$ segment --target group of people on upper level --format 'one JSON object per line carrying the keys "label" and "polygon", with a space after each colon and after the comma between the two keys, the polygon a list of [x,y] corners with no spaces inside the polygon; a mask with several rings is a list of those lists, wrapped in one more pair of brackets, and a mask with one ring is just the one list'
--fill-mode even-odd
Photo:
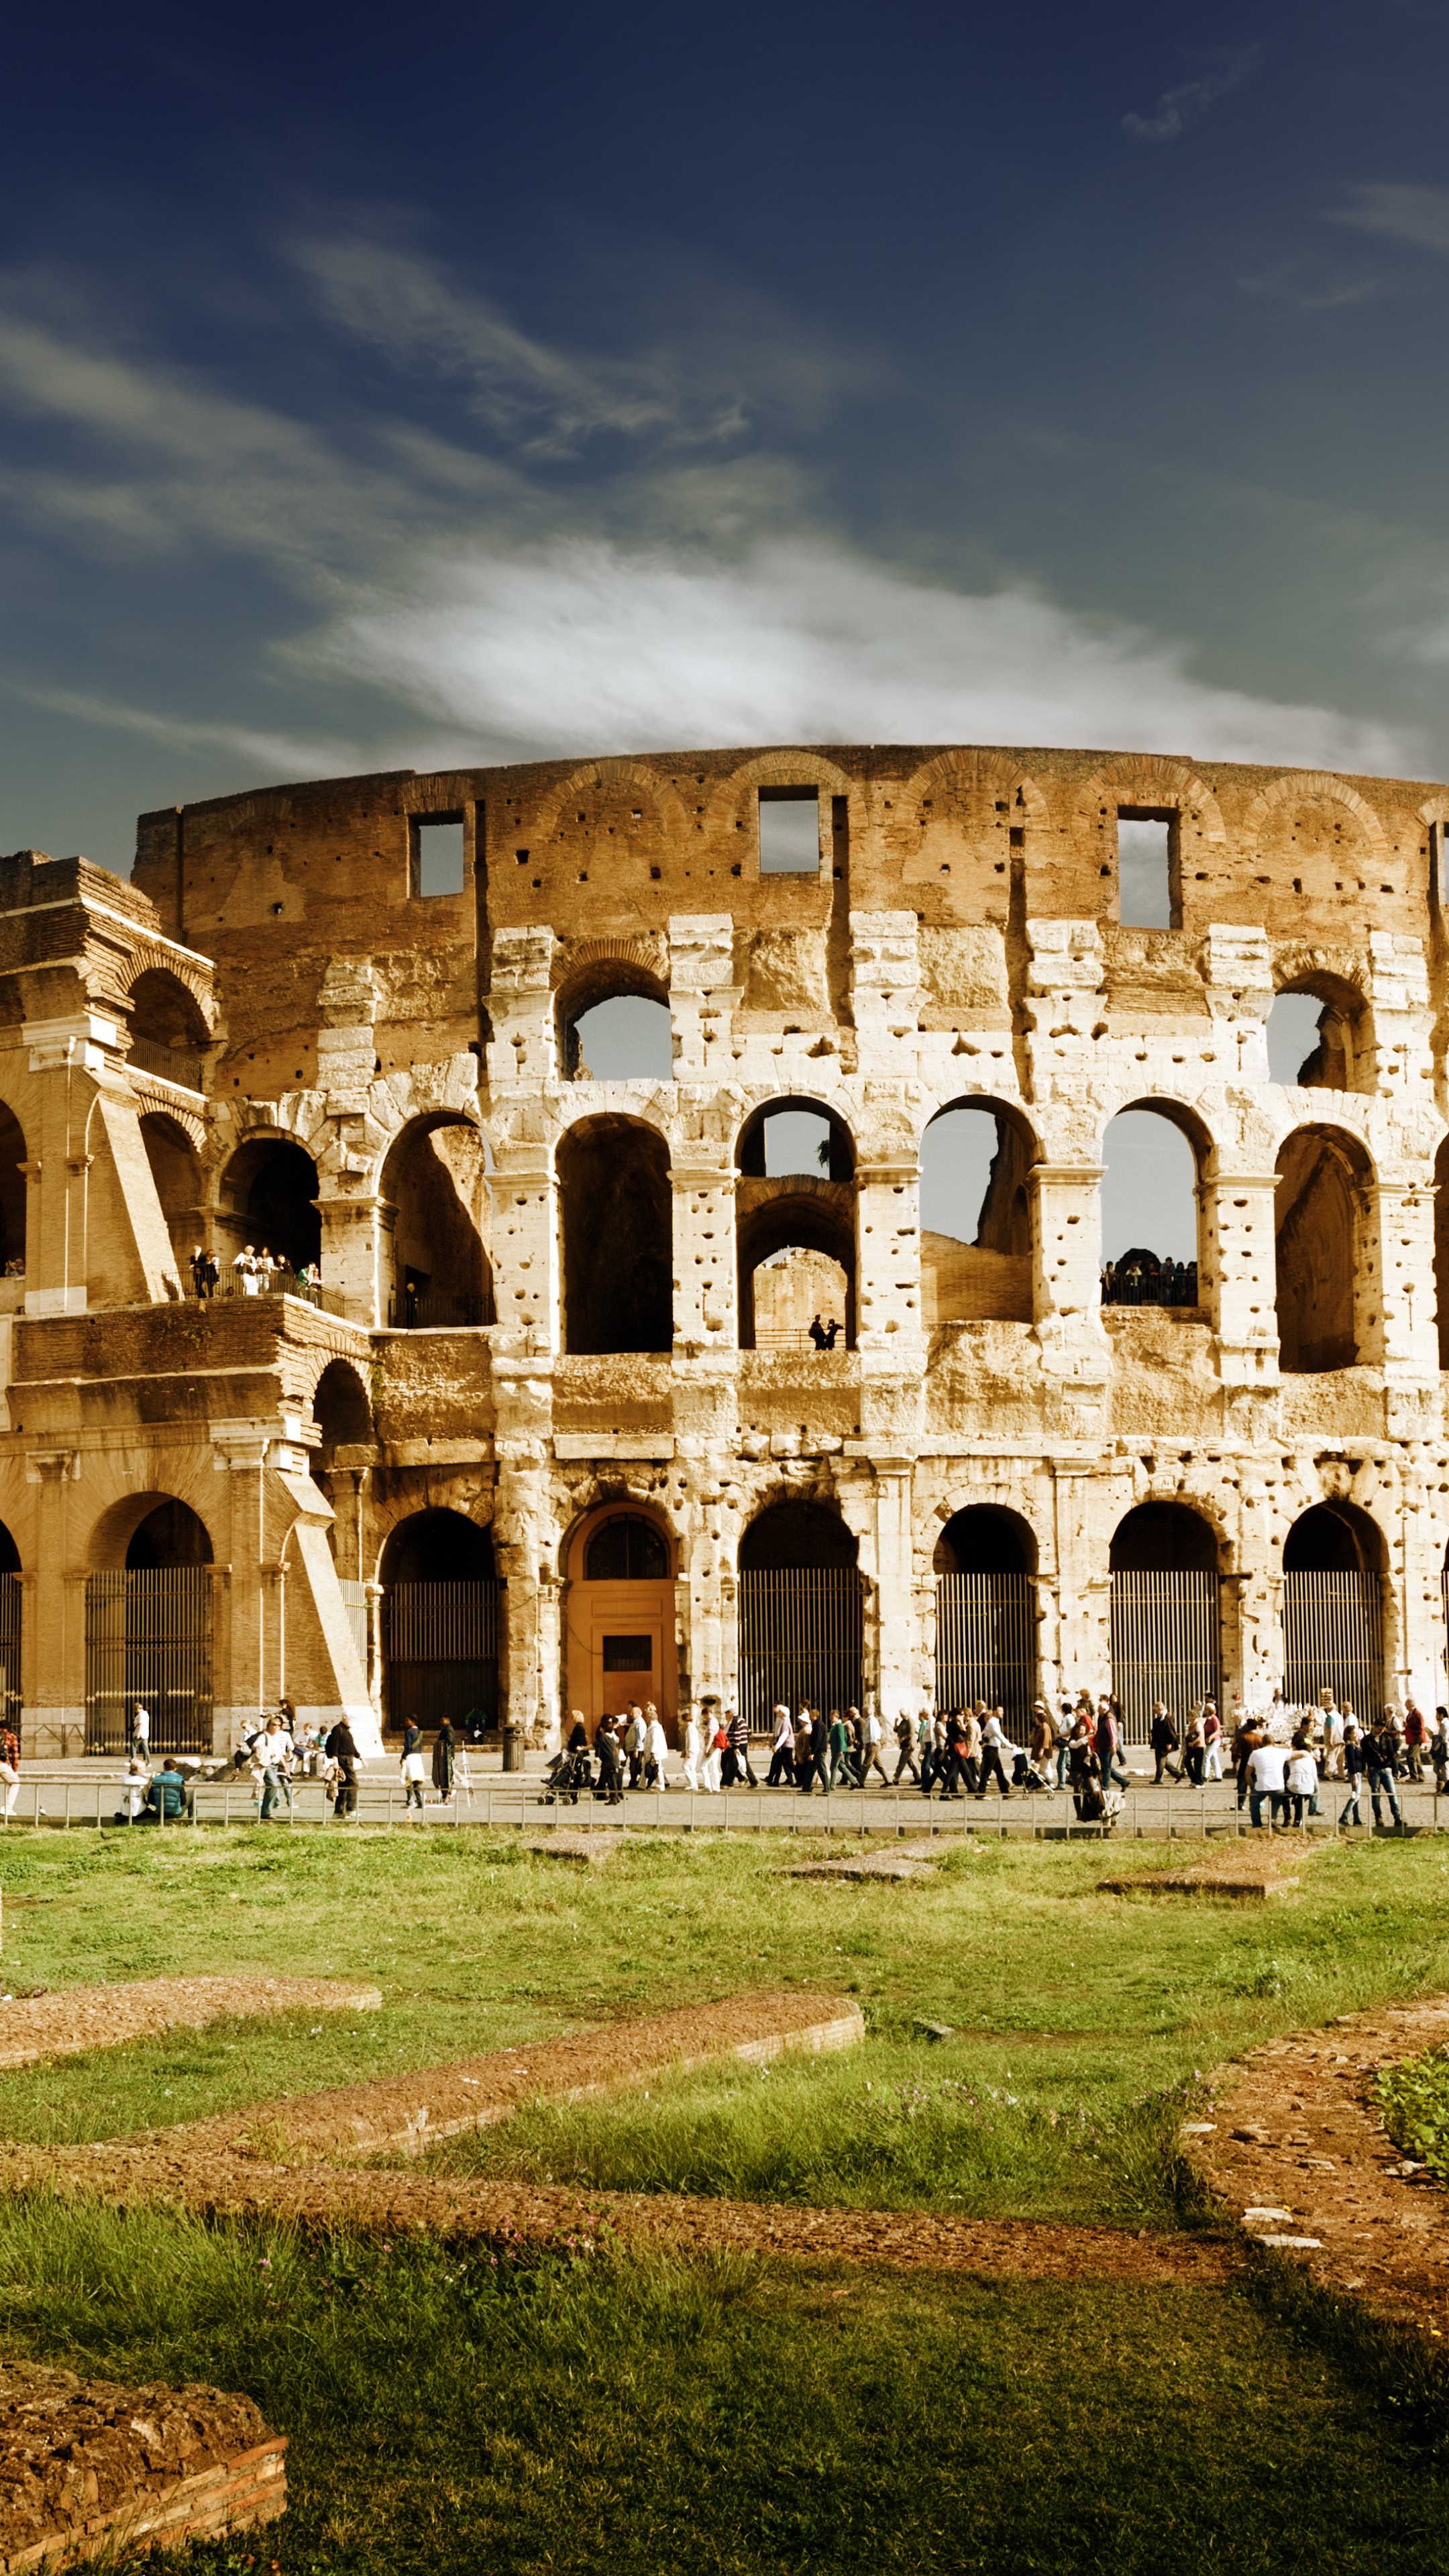
{"label": "group of people on upper level", "polygon": [[[266,1246],[248,1244],[229,1261],[230,1279],[228,1293],[240,1296],[254,1296],[285,1291],[304,1294],[318,1285],[315,1265],[305,1262],[297,1269]],[[204,1303],[221,1293],[222,1265],[214,1249],[197,1244],[190,1257],[189,1265],[195,1296]]]}

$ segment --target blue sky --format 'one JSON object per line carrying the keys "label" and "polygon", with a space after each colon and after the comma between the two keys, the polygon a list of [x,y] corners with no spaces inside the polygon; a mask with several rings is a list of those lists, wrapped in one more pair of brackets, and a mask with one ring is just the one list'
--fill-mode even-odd
{"label": "blue sky", "polygon": [[76,849],[125,869],[136,809],[319,771],[675,744],[811,738],[1081,742],[1443,775],[1449,768],[1449,537],[1445,6],[978,7],[491,10],[170,9],[29,13],[9,27],[0,332],[0,845]]}

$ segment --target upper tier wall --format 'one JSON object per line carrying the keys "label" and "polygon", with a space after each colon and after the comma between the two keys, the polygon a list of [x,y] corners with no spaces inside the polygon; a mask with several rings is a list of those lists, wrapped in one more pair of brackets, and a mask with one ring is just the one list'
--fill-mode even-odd
{"label": "upper tier wall", "polygon": [[[270,789],[141,816],[135,874],[171,935],[214,955],[274,954],[273,922],[290,924],[289,947],[375,953],[388,935],[414,949],[471,947],[480,891],[486,929],[529,922],[614,935],[655,928],[669,913],[730,911],[743,925],[824,922],[842,900],[855,910],[913,909],[927,927],[1044,916],[1117,918],[1116,817],[1124,806],[1171,817],[1181,929],[1200,933],[1210,922],[1262,926],[1334,943],[1368,928],[1424,937],[1431,903],[1431,825],[1449,820],[1449,788],[1431,784],[1117,753],[879,746],[665,754],[436,773],[395,772]],[[775,784],[820,789],[824,861],[819,876],[760,876],[755,828],[757,790]],[[418,901],[410,896],[410,818],[463,813],[468,877],[462,895]]]}

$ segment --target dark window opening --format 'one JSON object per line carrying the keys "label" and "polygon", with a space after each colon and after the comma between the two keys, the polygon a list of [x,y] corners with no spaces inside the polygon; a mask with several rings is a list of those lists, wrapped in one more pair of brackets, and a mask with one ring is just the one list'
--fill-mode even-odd
{"label": "dark window opening", "polygon": [[651,1637],[644,1635],[605,1635],[602,1644],[602,1668],[604,1672],[650,1672],[653,1664],[653,1645]]}
{"label": "dark window opening", "polygon": [[997,1506],[979,1505],[959,1509],[944,1526],[935,1548],[933,1570],[937,1574],[1032,1575],[1036,1569],[1036,1548],[1032,1533],[1015,1515]]}
{"label": "dark window opening", "polygon": [[671,1184],[668,1151],[658,1133],[621,1117],[586,1121],[560,1139],[557,1158],[562,1233],[565,1347],[570,1356],[668,1352],[673,1344],[673,1253]]}
{"label": "dark window opening", "polygon": [[762,788],[759,792],[759,860],[761,873],[818,875],[820,864],[819,795],[815,788]]}
{"label": "dark window opening", "polygon": [[410,894],[422,899],[461,894],[465,883],[464,818],[461,812],[412,818],[410,826]]}
{"label": "dark window opening", "polygon": [[27,1158],[24,1134],[13,1112],[0,1103],[0,1271],[6,1276],[24,1275],[26,1254],[27,1183],[23,1167]]}
{"label": "dark window opening", "polygon": [[605,1521],[590,1537],[585,1550],[584,1579],[591,1581],[636,1581],[668,1579],[670,1554],[664,1536],[655,1523],[638,1514],[621,1514]]}
{"label": "dark window opening", "polygon": [[268,1137],[248,1141],[232,1158],[222,1182],[220,1227],[229,1241],[218,1245],[225,1288],[232,1283],[236,1254],[269,1255],[292,1274],[320,1263],[321,1220],[315,1203],[320,1183],[312,1157],[290,1139]]}
{"label": "dark window opening", "polygon": [[1358,1358],[1355,1302],[1357,1254],[1362,1234],[1362,1186],[1367,1170],[1355,1139],[1307,1127],[1288,1137],[1277,1159],[1278,1182],[1275,1212],[1276,1302],[1282,1371],[1289,1373],[1320,1373],[1353,1366]]}
{"label": "dark window opening", "polygon": [[836,1513],[823,1506],[807,1502],[785,1502],[767,1508],[749,1525],[741,1540],[739,1558],[740,1571],[754,1573],[852,1569],[857,1565],[858,1548],[856,1539]]}
{"label": "dark window opening", "polygon": [[1174,815],[1124,807],[1118,809],[1118,919],[1127,926],[1166,928],[1177,926],[1173,884],[1173,835]]}
{"label": "dark window opening", "polygon": [[170,1498],[157,1505],[140,1523],[127,1545],[125,1564],[127,1571],[140,1572],[209,1565],[214,1557],[210,1539],[198,1515],[186,1503]]}

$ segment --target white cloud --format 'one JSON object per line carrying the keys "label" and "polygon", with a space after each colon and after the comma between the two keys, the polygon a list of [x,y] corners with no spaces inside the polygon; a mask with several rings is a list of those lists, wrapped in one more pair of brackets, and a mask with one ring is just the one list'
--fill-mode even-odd
{"label": "white cloud", "polygon": [[237,754],[246,763],[259,765],[269,774],[301,779],[344,771],[360,764],[362,757],[355,746],[334,740],[316,741],[261,729],[188,719],[75,692],[11,685],[8,693],[30,705],[104,729],[134,734],[180,749],[205,751],[220,749]]}
{"label": "white cloud", "polygon": [[311,671],[366,682],[472,734],[479,751],[531,753],[791,741],[969,741],[1162,749],[1216,757],[1394,772],[1406,766],[1406,744],[1387,727],[1312,706],[1277,704],[1195,678],[1184,645],[1073,615],[1018,588],[976,597],[902,576],[825,541],[760,544],[736,562],[564,539],[531,554],[424,559],[408,588],[372,588],[294,651]]}
{"label": "white cloud", "polygon": [[1174,140],[1189,126],[1245,81],[1262,61],[1263,47],[1254,44],[1227,54],[1216,66],[1163,92],[1149,115],[1130,112],[1122,117],[1122,129],[1137,141],[1162,142]]}
{"label": "white cloud", "polygon": [[1426,185],[1377,183],[1357,185],[1349,190],[1346,205],[1327,211],[1326,220],[1449,256],[1449,189]]}

